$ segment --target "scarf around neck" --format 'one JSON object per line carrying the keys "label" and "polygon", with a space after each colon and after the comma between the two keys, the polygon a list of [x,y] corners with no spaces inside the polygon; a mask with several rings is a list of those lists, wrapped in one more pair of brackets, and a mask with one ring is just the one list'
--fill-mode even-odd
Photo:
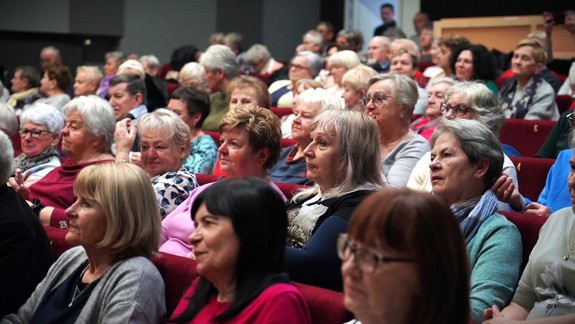
{"label": "scarf around neck", "polygon": [[535,94],[542,81],[539,75],[534,75],[528,82],[525,87],[525,91],[522,97],[513,106],[512,102],[517,88],[517,78],[514,77],[503,86],[499,93],[499,96],[502,102],[502,108],[507,118],[512,118],[523,119],[532,103]]}
{"label": "scarf around neck", "polygon": [[450,208],[459,222],[466,244],[470,242],[476,234],[484,221],[492,215],[496,210],[498,201],[495,195],[491,189],[488,189],[482,196],[473,198],[465,201],[456,203],[451,205]]}
{"label": "scarf around neck", "polygon": [[14,170],[19,167],[23,172],[33,167],[49,162],[53,156],[59,156],[58,150],[54,147],[49,147],[36,156],[32,157],[27,156],[25,153],[22,153],[14,159]]}

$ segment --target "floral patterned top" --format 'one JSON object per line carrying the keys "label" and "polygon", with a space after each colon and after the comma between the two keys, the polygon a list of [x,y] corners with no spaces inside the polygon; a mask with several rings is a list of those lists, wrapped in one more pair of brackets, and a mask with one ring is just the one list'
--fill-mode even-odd
{"label": "floral patterned top", "polygon": [[210,135],[205,134],[200,136],[191,143],[191,152],[190,154],[183,163],[183,168],[184,168],[194,173],[211,174],[212,170],[214,167],[217,157],[218,147]]}
{"label": "floral patterned top", "polygon": [[177,171],[170,171],[158,176],[151,178],[152,184],[156,192],[156,196],[162,219],[173,210],[188,197],[190,191],[199,186],[198,185],[195,175],[191,172],[185,169],[181,169]]}

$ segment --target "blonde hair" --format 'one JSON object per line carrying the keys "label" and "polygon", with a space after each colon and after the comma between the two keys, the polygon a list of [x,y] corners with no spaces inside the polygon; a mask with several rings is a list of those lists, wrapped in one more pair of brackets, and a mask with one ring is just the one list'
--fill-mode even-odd
{"label": "blonde hair", "polygon": [[368,88],[369,80],[374,76],[378,74],[374,69],[368,66],[364,65],[360,65],[349,70],[343,75],[342,80],[342,84],[349,86],[356,91],[363,90],[367,90]]}
{"label": "blonde hair", "polygon": [[521,47],[528,46],[532,47],[533,51],[532,55],[536,63],[538,63],[545,64],[547,59],[547,55],[544,48],[541,45],[537,40],[531,38],[527,38],[522,40],[517,44],[517,45],[515,49],[517,49]]}
{"label": "blonde hair", "polygon": [[161,219],[154,189],[147,174],[138,166],[128,163],[104,163],[85,167],[76,178],[73,191],[76,197],[82,197],[93,200],[103,209],[106,216],[106,231],[104,236],[97,246],[101,248],[109,248],[112,252],[114,262],[135,256],[151,257],[157,253],[158,249],[161,231]]}

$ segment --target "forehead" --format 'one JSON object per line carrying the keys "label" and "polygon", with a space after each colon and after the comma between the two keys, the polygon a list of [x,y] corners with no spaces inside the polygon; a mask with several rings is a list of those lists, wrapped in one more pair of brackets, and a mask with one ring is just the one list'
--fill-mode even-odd
{"label": "forehead", "polygon": [[459,142],[456,137],[451,134],[452,133],[445,132],[438,137],[434,145],[433,150],[436,150],[448,147],[448,148],[457,149],[460,147]]}
{"label": "forehead", "polygon": [[141,140],[144,141],[163,141],[167,142],[170,141],[171,135],[165,130],[157,128],[151,127],[146,127],[146,125],[141,125],[140,130],[144,130],[145,129],[146,131],[141,133]]}
{"label": "forehead", "polygon": [[460,52],[459,57],[469,58],[473,56],[472,52],[469,50],[464,50]]}
{"label": "forehead", "polygon": [[411,55],[408,54],[410,53],[401,53],[403,54],[395,55],[392,59],[392,61],[396,61],[409,60],[407,61],[411,62]]}
{"label": "forehead", "polygon": [[238,87],[231,92],[231,96],[233,97],[242,96],[255,98],[256,94],[255,90],[253,88],[247,87]]}
{"label": "forehead", "polygon": [[68,113],[65,117],[65,121],[68,122],[82,122],[83,120],[83,119],[80,113],[76,110],[73,110],[69,112]]}
{"label": "forehead", "polygon": [[514,52],[517,54],[522,55],[526,55],[530,57],[533,57],[533,47],[529,46],[520,46],[522,47],[518,47]]}
{"label": "forehead", "polygon": [[460,93],[454,93],[456,94],[452,94],[447,100],[450,105],[463,104],[469,104],[469,101]]}
{"label": "forehead", "polygon": [[120,84],[111,85],[110,87],[110,91],[117,92],[126,92],[127,90],[127,83],[118,83]]}
{"label": "forehead", "polygon": [[368,93],[373,94],[371,93],[379,92],[383,92],[384,94],[388,94],[392,91],[393,85],[391,80],[387,79],[385,79],[377,82],[371,85],[368,90]]}
{"label": "forehead", "polygon": [[307,58],[303,56],[295,56],[292,60],[291,62],[297,64],[307,64]]}

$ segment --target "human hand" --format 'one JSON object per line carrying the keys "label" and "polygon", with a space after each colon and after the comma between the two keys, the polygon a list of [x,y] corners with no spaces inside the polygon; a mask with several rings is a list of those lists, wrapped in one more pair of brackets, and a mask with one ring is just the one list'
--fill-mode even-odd
{"label": "human hand", "polygon": [[547,11],[544,11],[542,15],[543,21],[543,25],[546,33],[549,34],[551,33],[553,28],[554,22],[554,18],[552,13]]}
{"label": "human hand", "polygon": [[484,321],[499,317],[502,317],[501,311],[499,310],[498,306],[494,305],[492,307],[484,309],[483,314],[483,319]]}
{"label": "human hand", "polygon": [[129,155],[129,161],[134,164],[138,165],[138,166],[143,168],[143,165],[141,161],[141,153],[139,152],[130,152]]}
{"label": "human hand", "polygon": [[24,180],[22,174],[22,170],[16,167],[15,174],[17,176],[9,178],[8,183],[9,187],[10,186],[21,195],[22,198],[27,199],[29,195],[30,191],[29,192],[29,187],[24,184]]}
{"label": "human hand", "polygon": [[545,217],[549,217],[552,213],[550,209],[546,206],[542,204],[535,202],[533,202],[528,205],[527,205],[525,209],[525,213],[536,214],[534,215]]}
{"label": "human hand", "polygon": [[124,160],[128,160],[130,151],[135,141],[136,135],[136,125],[132,125],[130,118],[126,118],[119,121],[116,124],[114,135],[114,139],[116,144],[116,160],[119,161]]}
{"label": "human hand", "polygon": [[496,196],[499,201],[504,202],[510,205],[513,209],[517,211],[521,211],[523,206],[523,199],[520,193],[516,189],[511,177],[507,174],[503,173],[497,180],[493,186],[492,189]]}

